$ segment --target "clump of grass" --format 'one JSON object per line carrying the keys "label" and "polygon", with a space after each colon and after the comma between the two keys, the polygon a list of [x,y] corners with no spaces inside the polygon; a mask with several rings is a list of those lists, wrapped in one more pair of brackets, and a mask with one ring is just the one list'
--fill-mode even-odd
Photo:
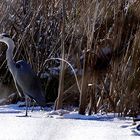
{"label": "clump of grass", "polygon": [[[139,57],[140,52],[139,45],[139,11],[139,0],[133,2],[128,0],[119,1],[107,0],[102,1],[94,0],[79,1],[74,0],[62,1],[64,0],[48,1],[50,0],[32,1],[23,0],[6,1],[2,0],[0,3],[0,32],[8,32],[14,40],[16,44],[14,55],[16,60],[23,59],[30,63],[33,69],[40,75],[45,72],[51,67],[59,67],[61,62],[55,61],[49,61],[46,65],[44,62],[52,58],[61,58],[70,63],[77,72],[79,87],[75,85],[74,75],[70,73],[69,67],[65,65],[59,69],[64,71],[60,81],[63,81],[59,87],[59,90],[62,94],[61,99],[61,108],[63,102],[73,102],[75,99],[79,104],[79,113],[84,114],[88,112],[90,114],[100,112],[118,112],[120,116],[124,115],[134,115],[140,113],[140,105],[139,101],[140,97],[139,92],[139,64],[140,66]],[[8,72],[3,73],[3,69],[5,69],[6,63],[4,55],[0,55],[2,62],[0,60],[0,75],[2,79],[7,79]],[[49,89],[49,80],[45,80],[44,86]],[[0,54],[4,54],[5,50],[1,50]],[[79,97],[79,102],[77,101],[77,97]],[[78,89],[82,89],[80,93]],[[57,86],[53,88],[58,88]]]}

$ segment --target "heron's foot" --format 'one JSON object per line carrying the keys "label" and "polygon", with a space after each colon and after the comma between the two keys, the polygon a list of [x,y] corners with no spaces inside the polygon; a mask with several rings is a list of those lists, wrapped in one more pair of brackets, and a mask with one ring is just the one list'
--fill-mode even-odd
{"label": "heron's foot", "polygon": [[26,109],[25,115],[20,115],[16,117],[31,117],[31,115],[28,115],[28,113]]}
{"label": "heron's foot", "polygon": [[28,115],[24,114],[26,115],[21,115],[15,117],[31,117],[31,115]]}

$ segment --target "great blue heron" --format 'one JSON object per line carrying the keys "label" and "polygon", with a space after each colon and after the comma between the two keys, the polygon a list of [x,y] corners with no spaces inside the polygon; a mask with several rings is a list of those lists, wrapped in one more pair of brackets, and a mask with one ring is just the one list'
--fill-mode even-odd
{"label": "great blue heron", "polygon": [[33,70],[31,69],[30,65],[25,62],[26,61],[20,60],[16,62],[13,59],[13,51],[15,46],[14,42],[10,37],[10,36],[4,33],[2,34],[0,34],[0,42],[1,42],[5,43],[8,47],[7,51],[6,52],[6,58],[8,67],[13,77],[15,84],[17,90],[20,96],[21,96],[25,95],[26,107],[26,112],[25,116],[27,116],[28,104],[27,98],[30,97],[30,98],[35,100],[39,106],[44,107],[46,106],[46,101],[44,96],[43,93],[40,82],[37,76]]}

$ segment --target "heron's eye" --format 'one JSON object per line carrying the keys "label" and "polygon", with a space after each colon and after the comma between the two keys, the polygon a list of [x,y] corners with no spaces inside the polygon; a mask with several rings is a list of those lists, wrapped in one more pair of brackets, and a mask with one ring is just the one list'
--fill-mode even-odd
{"label": "heron's eye", "polygon": [[16,64],[16,68],[20,68],[21,67],[20,64]]}
{"label": "heron's eye", "polygon": [[3,35],[1,36],[10,38],[10,36],[8,34],[4,33],[1,34]]}

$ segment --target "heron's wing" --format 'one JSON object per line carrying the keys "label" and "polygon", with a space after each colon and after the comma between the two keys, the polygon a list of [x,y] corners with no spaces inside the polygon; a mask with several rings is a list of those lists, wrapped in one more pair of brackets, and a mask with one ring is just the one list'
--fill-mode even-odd
{"label": "heron's wing", "polygon": [[24,94],[21,88],[18,84],[16,80],[13,81],[15,81],[15,85],[18,92],[20,96],[20,97],[24,97]]}
{"label": "heron's wing", "polygon": [[21,96],[25,94],[26,95],[27,95],[32,98],[41,106],[46,106],[46,102],[45,97],[43,94],[43,93],[40,81],[36,74],[35,73],[31,68],[31,66],[24,61],[23,60],[19,60],[21,61],[16,62],[16,68],[17,68],[15,72],[15,76],[13,73],[14,76],[12,77],[15,77],[15,82],[16,80],[15,84],[19,93],[20,95],[21,93]]}

